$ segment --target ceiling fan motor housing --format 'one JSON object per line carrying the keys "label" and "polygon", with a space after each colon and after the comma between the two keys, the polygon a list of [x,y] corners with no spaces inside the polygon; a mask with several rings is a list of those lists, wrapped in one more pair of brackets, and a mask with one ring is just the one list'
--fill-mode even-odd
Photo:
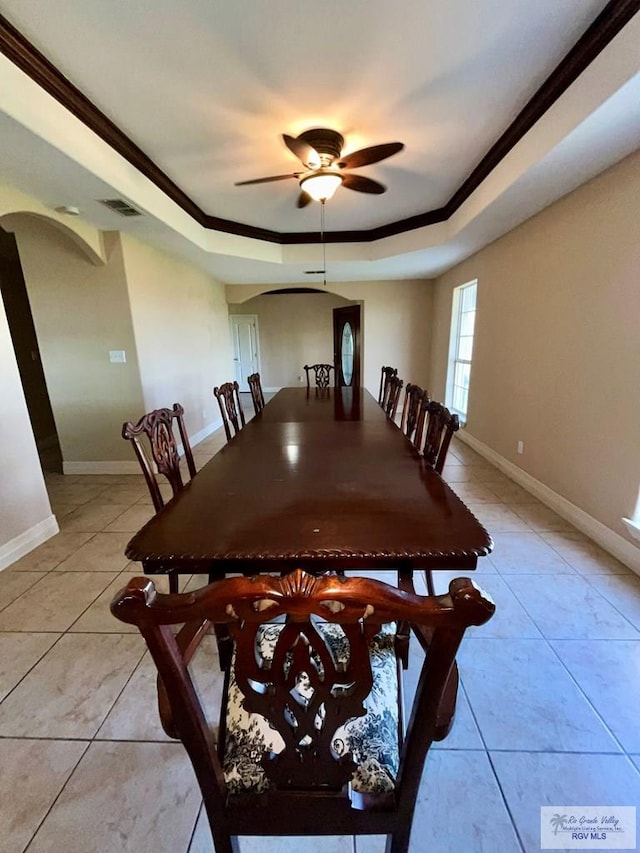
{"label": "ceiling fan motor housing", "polygon": [[336,131],[324,128],[315,128],[304,132],[297,137],[309,145],[318,152],[322,160],[324,155],[329,163],[339,158],[341,154],[344,143],[344,139],[342,135]]}

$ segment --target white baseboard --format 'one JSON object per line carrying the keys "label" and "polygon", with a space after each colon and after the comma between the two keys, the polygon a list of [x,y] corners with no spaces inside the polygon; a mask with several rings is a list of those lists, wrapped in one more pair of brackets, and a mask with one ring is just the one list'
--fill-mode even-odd
{"label": "white baseboard", "polygon": [[640,549],[630,542],[548,487],[471,435],[465,430],[460,430],[456,435],[465,443],[542,502],[548,506],[640,576]]}
{"label": "white baseboard", "polygon": [[63,473],[66,475],[96,475],[100,474],[119,475],[134,475],[142,473],[138,463],[135,459],[130,461],[63,461]]}
{"label": "white baseboard", "polygon": [[[109,461],[99,461],[63,462],[63,474],[68,475],[96,475],[100,474],[115,475],[140,475],[141,471],[139,463],[134,458],[133,460]],[[222,426],[222,421],[219,417],[217,420],[208,425],[190,438],[192,449],[198,444]],[[178,452],[182,457],[183,453],[182,444],[178,444]]]}
{"label": "white baseboard", "polygon": [[59,526],[53,514],[0,547],[0,571],[4,569],[59,532]]}
{"label": "white baseboard", "polygon": [[[189,440],[191,444],[192,450],[201,442],[213,433],[222,427],[223,425],[221,417],[216,420],[199,431],[192,436],[189,436]],[[180,443],[179,448],[180,455],[183,455],[183,449]]]}

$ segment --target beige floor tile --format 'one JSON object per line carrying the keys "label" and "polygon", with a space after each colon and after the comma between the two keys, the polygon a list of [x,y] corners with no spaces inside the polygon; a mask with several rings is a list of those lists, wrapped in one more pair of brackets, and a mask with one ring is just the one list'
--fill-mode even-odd
{"label": "beige floor tile", "polygon": [[472,501],[468,501],[467,504],[471,510],[485,528],[493,535],[498,532],[527,531],[531,531],[531,529],[525,521],[518,516],[507,506],[501,503],[487,503]]}
{"label": "beige floor tile", "polygon": [[14,563],[9,567],[11,571],[48,571],[52,569],[83,545],[91,536],[91,532],[61,532],[52,537],[44,543]]}
{"label": "beige floor tile", "polygon": [[71,633],[106,633],[119,634],[123,633],[138,634],[138,630],[136,626],[121,622],[110,611],[110,604],[113,598],[121,589],[125,587],[131,578],[138,576],[137,573],[122,572],[111,582],[101,594],[79,617],[68,630]]}
{"label": "beige floor tile", "polygon": [[240,853],[353,853],[353,836],[327,836],[315,837],[311,836],[267,837],[240,836],[239,841]]}
{"label": "beige floor tile", "polygon": [[[520,846],[486,752],[482,751],[441,749],[432,751],[427,759],[426,770],[420,785],[408,853],[519,853]],[[384,846],[369,846],[367,836],[357,838],[356,853],[382,853]]]}
{"label": "beige floor tile", "polygon": [[77,509],[79,505],[61,502],[55,502],[51,501],[52,510],[59,525],[61,520]]}
{"label": "beige floor tile", "polygon": [[148,491],[145,483],[129,485],[114,485],[103,490],[99,497],[89,503],[115,504],[130,506],[140,500]]}
{"label": "beige floor tile", "polygon": [[128,635],[68,634],[61,638],[0,705],[0,735],[22,737],[90,738],[94,736],[144,652],[143,643],[140,637]]}
{"label": "beige floor tile", "polygon": [[540,532],[541,537],[553,547],[578,573],[586,575],[607,573],[616,575],[631,574],[631,570],[588,538],[575,529],[571,531],[547,532]]}
{"label": "beige floor tile", "polygon": [[111,710],[95,737],[99,740],[172,741],[164,732],[159,719],[157,693],[157,670],[150,655],[147,651]]}
{"label": "beige floor tile", "polygon": [[0,804],[0,845],[3,853],[22,853],[79,760],[88,744],[81,742],[14,739],[0,739]]}
{"label": "beige floor tile", "polygon": [[61,635],[53,633],[14,633],[2,632],[0,636],[0,702],[51,647]]}
{"label": "beige floor tile", "polygon": [[106,486],[129,485],[137,485],[144,484],[144,478],[141,472],[134,474],[120,474],[116,475],[108,474],[90,474],[66,475],[64,479],[74,483],[84,484],[88,483]]}
{"label": "beige floor tile", "polygon": [[502,501],[509,504],[515,511],[515,505],[523,503],[528,504],[533,504],[537,502],[532,494],[513,481],[507,479],[507,482],[493,480],[489,482],[485,480],[487,485],[498,497]]}
{"label": "beige floor tile", "polygon": [[79,505],[84,504],[93,499],[105,491],[105,486],[101,484],[92,483],[58,482],[48,484],[47,489],[49,495],[52,502],[57,501],[64,503],[74,504]]}
{"label": "beige floor tile", "polygon": [[476,479],[492,488],[493,484],[505,486],[510,484],[514,484],[513,480],[493,466],[487,464],[486,466],[474,465],[466,466]]}
{"label": "beige floor tile", "polygon": [[494,549],[489,556],[489,560],[498,571],[503,574],[575,574],[575,570],[546,542],[536,533],[531,530],[527,532],[496,532],[494,538]]}
{"label": "beige floor tile", "polygon": [[628,753],[637,753],[640,749],[640,728],[638,724],[638,708],[640,704],[640,639],[629,641],[593,640],[583,641],[566,640],[552,641],[551,645],[589,700],[621,744]]}
{"label": "beige floor tile", "polygon": [[123,571],[129,562],[124,555],[124,550],[130,538],[130,534],[124,533],[98,532],[73,554],[56,567],[56,571]]}
{"label": "beige floor tile", "polygon": [[181,853],[187,850],[200,803],[200,796],[192,769],[182,744],[156,743],[100,743],[92,743],[29,847],[29,853],[82,853],[122,853],[126,851],[147,851],[151,853]]}
{"label": "beige floor tile", "polygon": [[208,585],[208,575],[197,573],[190,577],[186,576],[181,576],[180,583],[180,592],[190,592]]}
{"label": "beige floor tile", "polygon": [[[147,652],[108,715],[97,735],[97,739],[155,741],[169,740],[162,728],[159,720],[157,698],[157,670],[149,653]],[[189,668],[197,691],[201,698],[209,725],[217,732],[223,685],[223,674],[220,669],[215,637],[211,635],[205,637]]]}
{"label": "beige floor tile", "polygon": [[0,613],[0,631],[65,631],[80,615],[104,590],[115,577],[115,573],[55,572],[45,576]]}
{"label": "beige floor tile", "polygon": [[476,480],[468,482],[458,482],[452,488],[464,503],[487,503],[494,504],[499,501],[495,493],[487,486]]}
{"label": "beige floor tile", "polygon": [[[486,639],[479,636],[464,639],[457,658],[467,697],[487,749],[502,750],[540,750],[576,752],[620,752],[619,748],[606,727],[545,640],[539,639]],[[429,777],[429,758],[424,776]]]}
{"label": "beige floor tile", "polygon": [[504,575],[504,579],[547,639],[609,639],[640,639],[640,632],[608,601],[582,577],[575,574],[558,574],[551,577],[543,575]]}
{"label": "beige floor tile", "polygon": [[212,453],[210,454],[194,454],[194,461],[197,471],[200,471],[210,460],[214,454]]}
{"label": "beige floor tile", "polygon": [[202,805],[196,824],[191,843],[188,849],[188,853],[214,853],[214,849],[208,820],[204,806]]}
{"label": "beige floor tile", "polygon": [[113,521],[105,526],[106,532],[127,532],[131,534],[135,533],[149,521],[155,514],[153,507],[143,504],[135,504],[122,513]]}
{"label": "beige floor tile", "polygon": [[513,511],[535,530],[540,531],[575,531],[574,527],[551,509],[540,502],[532,503],[523,502],[519,503],[511,502]]}
{"label": "beige floor tile", "polygon": [[483,482],[474,475],[471,467],[458,464],[454,464],[450,466],[446,464],[442,475],[446,482],[450,484],[455,491],[458,483],[469,483],[479,485]]}
{"label": "beige floor tile", "polygon": [[0,573],[0,610],[2,610],[39,580],[45,576],[46,572],[20,572],[4,571]]}
{"label": "beige floor tile", "polygon": [[[541,638],[540,632],[512,591],[501,576],[494,574],[486,574],[481,577],[471,578],[494,600],[496,607],[496,612],[486,625],[470,628],[467,635],[469,638],[476,636],[483,638]],[[440,593],[448,591],[447,587],[436,577],[436,592]]]}
{"label": "beige floor tile", "polygon": [[640,629],[640,579],[635,575],[589,575],[588,580],[589,584],[595,587],[600,593],[604,597],[637,628]]}
{"label": "beige floor tile", "polygon": [[[173,496],[173,492],[171,486],[165,482],[159,482],[160,491],[164,503],[167,503]],[[140,505],[144,504],[152,507],[153,503],[149,490],[145,486],[145,491],[137,502]],[[159,478],[160,480],[165,478]]]}
{"label": "beige floor tile", "polygon": [[118,518],[128,509],[128,505],[108,504],[97,504],[92,502],[80,507],[62,519],[61,529],[66,532],[72,532],[85,531],[93,533],[101,531],[111,522]]}
{"label": "beige floor tile", "polygon": [[[579,804],[636,805],[640,803],[640,776],[624,755],[594,755],[564,754],[550,750],[549,752],[491,753],[491,760],[504,797],[526,853],[540,853],[540,806],[554,806],[558,804]],[[590,838],[581,848],[586,851],[593,843]],[[626,842],[625,847],[637,847]],[[572,849],[564,845],[559,850]]]}

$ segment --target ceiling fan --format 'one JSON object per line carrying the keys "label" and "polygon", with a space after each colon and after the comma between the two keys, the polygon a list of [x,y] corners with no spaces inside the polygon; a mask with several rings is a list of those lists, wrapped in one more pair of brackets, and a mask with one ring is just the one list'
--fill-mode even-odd
{"label": "ceiling fan", "polygon": [[323,202],[330,198],[340,185],[354,191],[373,194],[380,194],[386,192],[386,186],[370,178],[343,171],[377,163],[403,150],[404,143],[394,142],[372,146],[341,156],[344,140],[343,136],[336,131],[324,128],[316,128],[304,132],[297,137],[283,134],[284,143],[306,168],[302,171],[238,182],[234,186],[240,186],[284,180],[294,178],[298,180],[301,191],[297,201],[297,208],[303,208],[314,199]]}

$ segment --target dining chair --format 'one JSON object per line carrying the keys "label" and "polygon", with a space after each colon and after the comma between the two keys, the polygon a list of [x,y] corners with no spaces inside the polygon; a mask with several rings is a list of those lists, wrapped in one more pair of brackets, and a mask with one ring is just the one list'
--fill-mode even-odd
{"label": "dining chair", "polygon": [[265,402],[261,384],[260,373],[255,373],[248,376],[247,380],[251,394],[254,411],[256,415],[264,408]]}
{"label": "dining chair", "polygon": [[[406,853],[425,757],[437,734],[438,711],[465,629],[489,621],[496,606],[467,577],[453,580],[446,595],[425,598],[368,578],[347,578],[335,575],[312,576],[299,569],[283,577],[230,577],[188,594],[169,596],[157,593],[150,578],[135,578],[112,600],[111,611],[121,621],[138,626],[157,667],[162,688],[161,719],[166,733],[181,740],[190,758],[203,795],[216,853],[237,853],[237,836],[388,835],[387,853]],[[233,639],[233,651],[226,671],[217,743],[187,667],[200,640],[211,623],[225,622]],[[394,626],[399,619],[410,622],[422,649],[429,643],[406,727],[402,708],[402,669],[397,658]],[[171,626],[186,624],[175,636]]]}
{"label": "dining chair", "polygon": [[[451,413],[442,403],[431,400],[425,403],[426,421],[424,446],[422,452],[425,463],[435,470],[437,474],[442,474],[453,434],[459,429],[459,416]],[[425,570],[425,579],[429,594],[434,594],[435,589],[431,570]]]}
{"label": "dining chair", "polygon": [[381,376],[378,400],[378,402],[382,407],[386,395],[388,384],[392,377],[396,377],[398,373],[398,369],[388,366],[383,366],[381,369]]}
{"label": "dining chair", "polygon": [[418,385],[411,383],[407,383],[405,390],[405,394],[401,419],[401,428],[406,437],[418,448],[420,448],[422,440],[424,425],[426,414],[426,405],[429,401],[429,394]]}
{"label": "dining chair", "polygon": [[403,381],[396,376],[391,376],[388,382],[382,404],[382,408],[391,420],[395,420],[399,402],[400,394],[403,387]]}
{"label": "dining chair", "polygon": [[426,426],[423,456],[427,464],[435,470],[438,474],[442,474],[451,440],[454,434],[460,427],[458,415],[452,413],[441,403],[431,400],[426,403]]}
{"label": "dining chair", "polygon": [[[177,426],[190,479],[195,476],[196,470],[192,452],[184,422],[184,410],[180,404],[175,403],[172,409],[162,408],[154,410],[146,414],[136,422],[124,422],[121,433],[123,438],[131,442],[149,490],[155,511],[160,512],[165,502],[153,467],[167,479],[175,496],[184,486],[177,443],[173,425]],[[178,593],[178,574],[169,572],[170,591]]]}
{"label": "dining chair", "polygon": [[330,386],[331,376],[331,371],[335,369],[333,364],[325,364],[304,365],[306,376],[307,388],[310,388],[310,371],[314,372],[315,387],[324,388]]}
{"label": "dining chair", "polygon": [[220,386],[214,387],[213,393],[218,402],[220,409],[227,440],[231,440],[232,436],[230,424],[234,430],[234,435],[238,434],[241,428],[245,426],[246,422],[239,395],[239,386],[237,381],[224,383]]}

